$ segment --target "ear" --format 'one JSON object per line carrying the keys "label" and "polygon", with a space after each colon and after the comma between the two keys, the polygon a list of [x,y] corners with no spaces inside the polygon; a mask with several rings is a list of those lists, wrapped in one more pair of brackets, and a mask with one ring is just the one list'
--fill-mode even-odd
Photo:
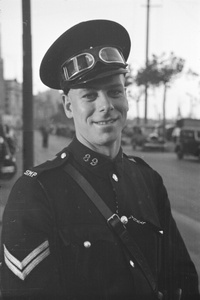
{"label": "ear", "polygon": [[70,95],[67,95],[63,94],[62,97],[64,110],[67,117],[69,118],[73,118],[72,106],[71,105],[71,100],[69,96]]}

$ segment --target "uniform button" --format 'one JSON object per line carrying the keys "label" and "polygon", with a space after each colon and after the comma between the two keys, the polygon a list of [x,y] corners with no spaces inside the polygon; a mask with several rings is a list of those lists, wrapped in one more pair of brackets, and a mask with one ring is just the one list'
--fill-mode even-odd
{"label": "uniform button", "polygon": [[91,245],[90,241],[85,241],[84,244],[85,249],[86,248],[90,248],[91,246]]}
{"label": "uniform button", "polygon": [[130,259],[130,264],[133,268],[135,266],[133,261],[131,260]]}
{"label": "uniform button", "polygon": [[126,216],[122,216],[121,218],[121,222],[124,224],[127,224],[128,222],[128,218]]}
{"label": "uniform button", "polygon": [[66,153],[62,153],[61,156],[62,160],[63,159],[66,157]]}
{"label": "uniform button", "polygon": [[116,174],[113,174],[112,176],[113,180],[115,180],[117,183],[118,179],[118,178]]}

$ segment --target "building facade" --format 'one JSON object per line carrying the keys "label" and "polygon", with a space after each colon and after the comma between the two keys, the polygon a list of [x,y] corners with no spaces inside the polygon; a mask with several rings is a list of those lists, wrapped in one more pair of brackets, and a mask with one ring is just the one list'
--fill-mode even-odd
{"label": "building facade", "polygon": [[4,75],[3,64],[3,59],[1,57],[1,52],[0,54],[0,121],[1,121],[3,113],[4,113],[5,101],[5,90],[4,77],[3,73]]}
{"label": "building facade", "polygon": [[22,85],[15,79],[13,80],[5,80],[5,95],[4,114],[4,119],[6,123],[10,122],[13,126],[21,127],[22,125]]}

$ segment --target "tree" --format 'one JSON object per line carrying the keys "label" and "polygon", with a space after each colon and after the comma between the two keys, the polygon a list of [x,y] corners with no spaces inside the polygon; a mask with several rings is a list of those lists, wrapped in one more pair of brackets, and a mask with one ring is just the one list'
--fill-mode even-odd
{"label": "tree", "polygon": [[145,68],[141,68],[137,73],[135,77],[135,81],[138,86],[145,85],[157,86],[164,85],[163,104],[163,135],[165,135],[165,126],[166,120],[165,112],[166,100],[167,88],[169,88],[169,84],[177,77],[177,75],[181,73],[183,69],[185,61],[184,59],[176,57],[173,52],[168,56],[170,57],[165,58],[165,53],[160,56],[152,55],[152,59],[150,60],[149,60],[148,64]]}
{"label": "tree", "polygon": [[131,65],[129,65],[128,68],[128,72],[125,77],[125,87],[127,87],[133,85],[134,83],[133,69]]}
{"label": "tree", "polygon": [[[125,79],[125,86],[127,89],[127,96],[129,100],[131,100],[135,101],[136,105],[136,111],[137,117],[136,115],[137,124],[141,123],[140,122],[139,109],[139,102],[141,98],[141,97],[144,93],[144,88],[141,87],[139,90],[136,84],[135,81],[134,71],[131,65],[129,65],[129,72],[126,74]],[[137,91],[136,92],[136,87],[137,87]],[[131,86],[131,90],[130,88]]]}

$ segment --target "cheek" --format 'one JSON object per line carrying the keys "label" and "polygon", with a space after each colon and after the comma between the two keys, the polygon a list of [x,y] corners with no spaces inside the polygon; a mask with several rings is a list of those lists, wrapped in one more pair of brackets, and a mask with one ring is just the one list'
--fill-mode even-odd
{"label": "cheek", "polygon": [[124,113],[128,111],[129,109],[129,107],[127,99],[125,98],[126,99],[121,99],[121,101],[114,107],[122,113]]}
{"label": "cheek", "polygon": [[129,105],[127,99],[124,105],[126,112],[129,110]]}
{"label": "cheek", "polygon": [[129,106],[127,98],[126,97],[124,102],[125,102],[126,111],[130,110],[129,109]]}
{"label": "cheek", "polygon": [[83,106],[80,101],[80,104],[79,102],[75,102],[73,103],[72,104],[72,110],[74,118],[80,118],[78,117],[83,115],[81,114],[84,114],[85,109],[84,104]]}
{"label": "cheek", "polygon": [[93,115],[94,111],[94,109],[93,105],[90,104],[90,105],[84,103],[84,105],[80,103],[75,105],[74,105],[73,109],[73,113],[74,119],[77,123],[81,123],[86,122],[88,118],[92,115]]}

